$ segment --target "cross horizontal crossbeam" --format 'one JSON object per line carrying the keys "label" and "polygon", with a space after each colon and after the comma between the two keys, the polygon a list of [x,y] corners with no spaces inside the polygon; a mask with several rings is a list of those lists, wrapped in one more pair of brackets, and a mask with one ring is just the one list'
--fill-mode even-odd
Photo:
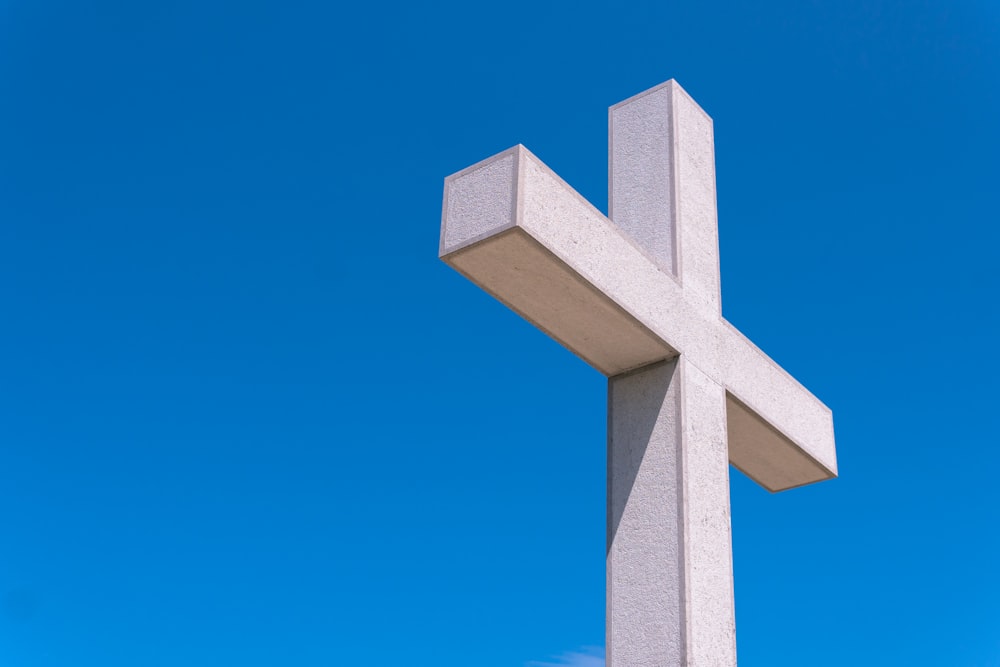
{"label": "cross horizontal crossbeam", "polygon": [[726,388],[730,462],[769,491],[779,491],[837,476],[831,411],[723,318],[693,304],[676,278],[523,146],[516,146],[447,178],[440,253],[444,261],[548,334],[608,377],[683,354],[700,370]]}

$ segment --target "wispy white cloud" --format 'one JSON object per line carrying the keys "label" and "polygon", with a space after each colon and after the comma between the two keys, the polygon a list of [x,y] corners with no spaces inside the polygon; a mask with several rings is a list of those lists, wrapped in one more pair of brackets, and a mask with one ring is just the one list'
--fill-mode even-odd
{"label": "wispy white cloud", "polygon": [[601,647],[584,647],[576,651],[569,652],[541,661],[534,661],[527,663],[526,667],[605,667],[605,650]]}

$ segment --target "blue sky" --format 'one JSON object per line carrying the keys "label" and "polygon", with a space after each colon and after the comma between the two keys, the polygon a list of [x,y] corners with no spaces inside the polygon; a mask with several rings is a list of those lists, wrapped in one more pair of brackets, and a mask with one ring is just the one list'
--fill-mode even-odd
{"label": "blue sky", "polygon": [[1000,667],[1000,418],[996,406],[1000,217],[1000,7],[988,0],[790,2],[464,3],[136,2],[0,0],[0,666],[15,667],[430,665],[441,667],[600,665],[604,626],[605,381],[599,374],[436,260],[443,177],[516,143],[523,143],[603,211],[606,206],[606,108],[665,79],[676,78],[715,119],[724,315],[834,409],[841,479],[773,496],[734,472],[731,483],[740,667],[879,665]]}

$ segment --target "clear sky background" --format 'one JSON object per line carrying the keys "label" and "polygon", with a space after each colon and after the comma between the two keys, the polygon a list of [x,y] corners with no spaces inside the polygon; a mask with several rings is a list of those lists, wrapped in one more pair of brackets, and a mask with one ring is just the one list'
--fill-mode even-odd
{"label": "clear sky background", "polygon": [[605,378],[442,264],[436,257],[444,176],[522,142],[599,208],[606,210],[606,107],[675,77],[715,119],[724,315],[834,410],[841,479],[773,496],[734,471],[731,481],[740,667],[880,665],[1000,667],[1000,421],[997,405],[1000,276],[1000,8],[994,0],[556,3],[519,0],[501,3],[171,2],[0,0],[0,665],[7,667],[395,666],[480,667],[599,664],[604,638]]}

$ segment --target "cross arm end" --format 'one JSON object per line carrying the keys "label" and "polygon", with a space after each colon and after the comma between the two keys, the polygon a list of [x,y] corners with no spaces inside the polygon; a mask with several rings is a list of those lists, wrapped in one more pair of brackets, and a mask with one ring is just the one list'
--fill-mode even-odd
{"label": "cross arm end", "polygon": [[515,146],[446,179],[439,256],[449,265],[604,374],[612,375],[677,355],[675,350],[600,288],[601,278],[586,274],[580,262],[591,254],[608,252],[592,235],[582,233],[573,239],[555,238],[540,232],[541,220],[556,220],[567,229],[590,230],[619,235],[609,221],[522,146]]}

